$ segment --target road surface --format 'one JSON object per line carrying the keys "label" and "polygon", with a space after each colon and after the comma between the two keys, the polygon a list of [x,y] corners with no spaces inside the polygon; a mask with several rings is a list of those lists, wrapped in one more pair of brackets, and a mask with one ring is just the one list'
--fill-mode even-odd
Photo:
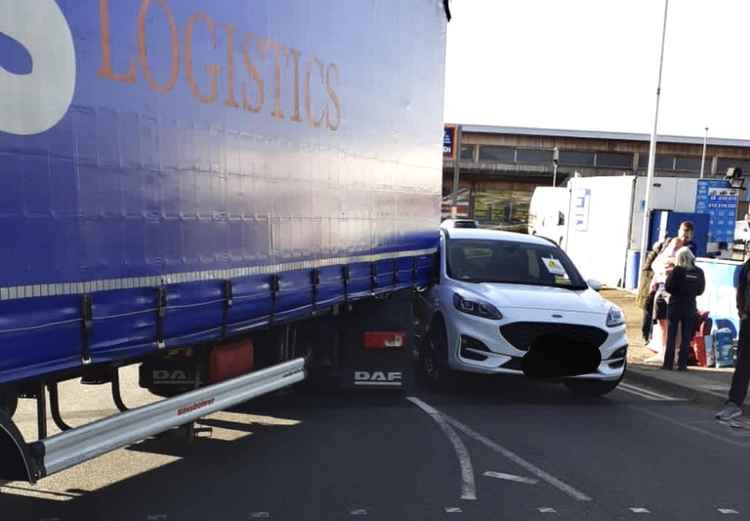
{"label": "road surface", "polygon": [[[211,415],[201,425],[213,428],[190,443],[175,437],[144,441],[46,479],[35,485],[8,483],[0,494],[0,518],[10,520],[231,520],[270,519],[304,521],[366,520],[627,520],[631,519],[686,520],[750,519],[750,432],[715,423],[711,410],[685,400],[629,384],[601,399],[576,399],[563,386],[511,378],[467,378],[452,391],[437,393],[417,383],[405,396],[287,392],[263,398],[235,410]],[[77,387],[66,384],[62,394],[69,422],[77,424],[113,411],[105,388],[87,388],[85,393],[72,394]],[[32,402],[24,403],[19,415],[25,435],[33,435]],[[149,397],[135,391],[135,373],[125,374],[132,402],[144,403]]]}

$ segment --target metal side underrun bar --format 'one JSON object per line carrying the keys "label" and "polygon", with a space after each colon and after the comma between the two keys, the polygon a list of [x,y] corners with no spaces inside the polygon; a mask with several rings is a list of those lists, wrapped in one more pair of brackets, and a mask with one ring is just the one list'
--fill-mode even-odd
{"label": "metal side underrun bar", "polygon": [[32,444],[31,453],[41,460],[40,478],[56,473],[119,448],[141,441],[151,436],[190,422],[207,415],[290,385],[305,379],[304,358],[299,358],[278,365],[138,408],[61,433]]}

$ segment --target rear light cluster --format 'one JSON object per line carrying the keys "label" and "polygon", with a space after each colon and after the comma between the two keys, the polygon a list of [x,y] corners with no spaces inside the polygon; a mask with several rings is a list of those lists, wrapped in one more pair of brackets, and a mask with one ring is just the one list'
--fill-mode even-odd
{"label": "rear light cluster", "polygon": [[365,350],[383,350],[404,349],[407,344],[407,333],[402,331],[369,331],[364,333],[363,338],[363,345]]}

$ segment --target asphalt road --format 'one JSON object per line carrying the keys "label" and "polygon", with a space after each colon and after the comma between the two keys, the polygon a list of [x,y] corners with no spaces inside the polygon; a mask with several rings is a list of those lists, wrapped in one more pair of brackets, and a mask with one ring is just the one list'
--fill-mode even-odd
{"label": "asphalt road", "polygon": [[[365,394],[288,392],[258,399],[234,411],[215,414],[201,423],[214,429],[191,441],[164,437],[118,451],[46,479],[35,485],[8,483],[0,494],[0,520],[231,520],[274,519],[304,521],[369,520],[618,520],[641,519],[680,520],[750,519],[750,432],[715,423],[710,410],[672,396],[655,395],[647,389],[627,386],[602,399],[576,399],[561,386],[515,378],[487,379],[470,378],[448,393],[436,393],[418,385],[405,397]],[[76,394],[67,409],[71,424],[113,411],[104,388]],[[19,413],[21,427],[28,436],[34,431],[28,402]],[[142,404],[148,396],[130,393],[131,400]],[[70,400],[73,386],[65,387],[62,400]],[[125,380],[134,392],[134,374],[127,374]]]}

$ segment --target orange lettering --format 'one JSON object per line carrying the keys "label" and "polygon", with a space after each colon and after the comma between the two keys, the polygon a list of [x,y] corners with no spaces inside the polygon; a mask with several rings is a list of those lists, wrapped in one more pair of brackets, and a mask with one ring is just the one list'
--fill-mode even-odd
{"label": "orange lettering", "polygon": [[326,117],[327,126],[330,130],[335,131],[338,129],[341,121],[341,105],[339,97],[332,84],[331,73],[334,71],[337,83],[339,78],[339,73],[337,65],[330,63],[326,71],[326,88],[331,101],[333,103],[336,113],[335,124],[331,122],[330,115],[330,111],[327,112]]}
{"label": "orange lettering", "polygon": [[208,28],[211,39],[211,45],[215,49],[217,45],[215,27],[214,21],[207,15],[203,13],[196,13],[189,18],[187,24],[185,38],[185,72],[187,81],[194,96],[200,101],[204,103],[213,103],[217,97],[218,83],[217,83],[220,72],[220,66],[215,64],[205,65],[206,69],[211,79],[210,93],[207,95],[202,94],[194,76],[192,45],[194,26],[197,21],[203,21]]}
{"label": "orange lettering", "polygon": [[177,27],[172,13],[167,4],[167,0],[157,0],[162,9],[167,17],[170,31],[170,45],[171,49],[170,58],[170,74],[169,78],[165,84],[159,84],[156,80],[150,68],[146,44],[145,21],[152,0],[143,0],[138,15],[138,46],[140,63],[145,77],[151,89],[160,93],[166,93],[172,90],[177,81],[179,74],[179,41]]}
{"label": "orange lettering", "polygon": [[244,65],[251,77],[256,83],[258,94],[257,105],[252,105],[248,98],[246,86],[244,82],[242,84],[242,92],[243,106],[244,110],[257,113],[261,110],[265,102],[264,87],[264,80],[252,62],[250,54],[250,50],[254,37],[253,33],[248,33],[244,39],[242,47]]}
{"label": "orange lettering", "polygon": [[235,97],[234,58],[234,26],[225,26],[227,37],[227,98],[224,104],[229,107],[235,108],[239,108],[239,105]]}
{"label": "orange lettering", "polygon": [[98,71],[98,75],[112,80],[127,83],[134,83],[136,80],[136,63],[132,61],[127,74],[118,74],[114,73],[111,59],[111,39],[109,9],[109,0],[99,0],[100,14],[101,41],[102,55],[102,65]]}
{"label": "orange lettering", "polygon": [[315,64],[318,67],[321,79],[323,82],[324,67],[323,63],[317,58],[313,58],[313,60],[307,64],[305,74],[305,90],[304,94],[305,98],[305,108],[306,116],[312,127],[317,128],[321,126],[323,121],[327,116],[327,108],[323,110],[319,119],[315,120],[312,112],[310,83],[312,70],[311,69],[311,64]]}
{"label": "orange lettering", "polygon": [[282,52],[287,59],[287,63],[288,65],[289,54],[288,49],[284,46],[270,39],[266,39],[263,43],[263,51],[264,55],[269,48],[273,50],[274,60],[274,109],[272,112],[272,116],[278,119],[284,119],[284,115],[281,106],[281,65],[280,61]]}
{"label": "orange lettering", "polygon": [[301,53],[299,50],[294,49],[290,49],[290,53],[292,57],[294,66],[293,82],[294,92],[294,111],[290,121],[300,122],[303,121],[300,115],[300,100],[299,77],[299,60]]}

